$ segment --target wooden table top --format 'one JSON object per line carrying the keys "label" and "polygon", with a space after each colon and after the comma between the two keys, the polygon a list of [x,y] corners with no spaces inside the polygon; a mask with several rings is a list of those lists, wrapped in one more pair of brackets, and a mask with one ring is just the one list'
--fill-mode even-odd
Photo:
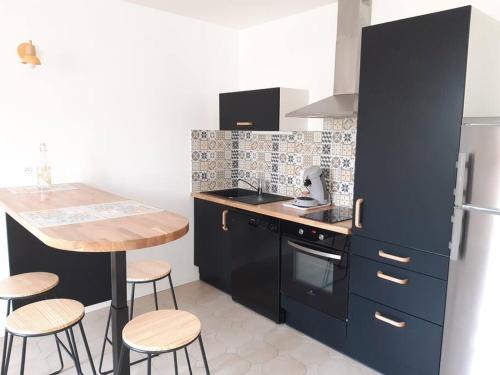
{"label": "wooden table top", "polygon": [[77,189],[43,192],[15,193],[10,189],[0,189],[0,206],[8,214],[36,237],[48,246],[63,250],[86,252],[108,252],[132,250],[156,246],[178,239],[187,233],[189,226],[188,220],[183,216],[165,211],[133,215],[95,221],[45,227],[38,227],[24,217],[26,212],[48,210],[124,201],[124,198],[92,187],[84,184],[70,184]]}
{"label": "wooden table top", "polygon": [[223,205],[240,209],[256,213],[306,225],[348,235],[352,234],[352,221],[350,220],[343,221],[332,224],[327,223],[301,217],[303,214],[324,210],[330,208],[318,208],[305,211],[283,206],[283,201],[258,205],[252,205],[213,195],[204,193],[192,193],[192,196],[195,198],[209,201]]}

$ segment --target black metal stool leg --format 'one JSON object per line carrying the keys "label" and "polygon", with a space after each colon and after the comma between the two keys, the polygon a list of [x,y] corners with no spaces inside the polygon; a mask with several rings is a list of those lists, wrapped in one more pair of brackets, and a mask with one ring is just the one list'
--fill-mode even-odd
{"label": "black metal stool leg", "polygon": [[78,365],[79,374],[83,375],[82,369],[81,368],[81,364],[78,352],[77,344],[75,338],[72,326],[71,328],[69,328],[70,335],[73,343],[74,351],[75,358]]}
{"label": "black metal stool leg", "polygon": [[71,351],[72,358],[74,362],[76,371],[77,371],[77,374],[81,375],[81,370],[79,360],[76,354],[76,348],[73,344],[73,342],[70,336],[69,330],[66,330],[65,332],[69,344],[69,348]]}
{"label": "black metal stool leg", "polygon": [[158,300],[157,294],[156,281],[153,281],[154,294],[155,306],[156,310],[158,310],[159,309]]}
{"label": "black metal stool leg", "polygon": [[[5,330],[4,335],[4,339],[3,350],[1,366],[2,366],[2,375],[3,373],[3,369],[5,365],[5,363],[6,355],[8,334],[7,330]],[[10,311],[11,305],[12,303],[10,299],[8,300],[7,301],[7,306],[6,316],[7,318],[10,313]]]}
{"label": "black metal stool leg", "polygon": [[9,337],[9,341],[8,346],[6,358],[4,367],[2,369],[2,375],[6,375],[8,371],[9,366],[13,340],[13,335],[8,333]]}
{"label": "black metal stool leg", "polygon": [[147,361],[147,374],[150,375],[151,375],[151,356],[152,355],[148,354]]}
{"label": "black metal stool leg", "polygon": [[192,375],[192,370],[189,356],[187,347],[184,348],[184,349],[187,362],[189,371],[189,374]]}
{"label": "black metal stool leg", "polygon": [[199,339],[200,347],[201,350],[204,363],[206,372],[207,375],[210,375],[210,372],[206,355],[203,343],[201,333],[198,338]]}
{"label": "black metal stool leg", "polygon": [[[177,300],[176,299],[175,290],[173,286],[172,278],[170,273],[168,276],[170,287],[171,292],[174,304],[175,309],[177,310],[178,308]],[[186,358],[189,370],[190,375],[192,375],[192,370],[190,361],[187,347],[185,348],[184,349]]]}
{"label": "black metal stool leg", "polygon": [[171,291],[174,304],[174,306],[176,310],[178,309],[178,305],[177,302],[173,285],[172,281],[171,274],[169,274],[168,277]]}
{"label": "black metal stool leg", "polygon": [[57,337],[57,334],[54,334],[54,336],[59,357],[60,361],[60,369],[50,374],[50,375],[54,375],[58,374],[62,372],[64,368],[64,364],[60,347],[60,344]]}
{"label": "black metal stool leg", "polygon": [[25,337],[23,337],[22,352],[21,362],[20,369],[20,375],[24,375],[24,371],[26,354],[26,350],[27,338]]}
{"label": "black metal stool leg", "polygon": [[129,320],[132,320],[133,316],[134,303],[135,297],[135,283],[132,283],[131,298],[130,316]]}
{"label": "black metal stool leg", "polygon": [[85,332],[82,324],[80,320],[79,325],[79,326],[84,343],[85,348],[88,356],[89,362],[90,362],[93,374],[96,375],[96,372],[92,357],[89,346],[87,340]]}
{"label": "black metal stool leg", "polygon": [[173,351],[174,363],[175,371],[175,375],[178,375],[178,370],[177,355],[176,351]]}
{"label": "black metal stool leg", "polygon": [[4,375],[4,370],[6,358],[7,349],[8,341],[8,334],[7,330],[5,330],[4,335],[3,352],[2,356],[1,369],[1,375]]}
{"label": "black metal stool leg", "polygon": [[110,307],[109,312],[106,327],[101,353],[100,358],[99,369],[99,373],[103,375],[112,372],[112,370],[110,371],[103,371],[102,369],[104,356],[105,352],[106,344],[108,342],[112,343],[108,338],[109,328],[111,320],[112,315],[111,314],[111,309]]}
{"label": "black metal stool leg", "polygon": [[1,369],[2,369],[1,373],[2,375],[4,374],[3,370],[5,366],[6,355],[7,349],[8,339],[8,335],[7,330],[5,330],[4,335],[3,352],[2,356]]}

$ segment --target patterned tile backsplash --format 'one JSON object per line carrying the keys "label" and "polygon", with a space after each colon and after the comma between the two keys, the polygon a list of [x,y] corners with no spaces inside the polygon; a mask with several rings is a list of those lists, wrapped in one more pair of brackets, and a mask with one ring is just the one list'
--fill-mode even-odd
{"label": "patterned tile backsplash", "polygon": [[234,187],[248,188],[239,178],[247,180],[256,185],[259,178],[264,181],[264,191],[294,197],[302,195],[306,190],[303,186],[301,175],[304,169],[317,164],[323,168],[332,200],[335,205],[352,206],[357,118],[346,118],[344,119],[325,119],[323,131],[306,131],[287,133],[266,133],[243,131],[191,130],[192,179],[192,192],[224,189]]}

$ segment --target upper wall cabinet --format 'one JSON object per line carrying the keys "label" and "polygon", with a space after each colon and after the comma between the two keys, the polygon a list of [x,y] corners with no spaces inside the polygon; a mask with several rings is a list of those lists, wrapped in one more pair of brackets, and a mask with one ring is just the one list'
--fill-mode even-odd
{"label": "upper wall cabinet", "polygon": [[296,131],[307,130],[307,119],[285,117],[286,113],[294,109],[308,104],[308,91],[304,90],[281,88],[270,88],[266,89],[225,93],[219,94],[220,130],[274,131]]}

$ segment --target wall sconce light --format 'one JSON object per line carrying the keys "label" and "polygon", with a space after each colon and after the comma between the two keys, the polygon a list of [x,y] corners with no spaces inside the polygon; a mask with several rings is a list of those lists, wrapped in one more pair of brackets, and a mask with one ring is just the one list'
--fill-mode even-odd
{"label": "wall sconce light", "polygon": [[17,51],[20,58],[22,64],[30,64],[33,68],[37,65],[41,65],[40,59],[37,57],[36,52],[35,46],[33,45],[31,40],[27,43],[23,43],[19,45]]}

